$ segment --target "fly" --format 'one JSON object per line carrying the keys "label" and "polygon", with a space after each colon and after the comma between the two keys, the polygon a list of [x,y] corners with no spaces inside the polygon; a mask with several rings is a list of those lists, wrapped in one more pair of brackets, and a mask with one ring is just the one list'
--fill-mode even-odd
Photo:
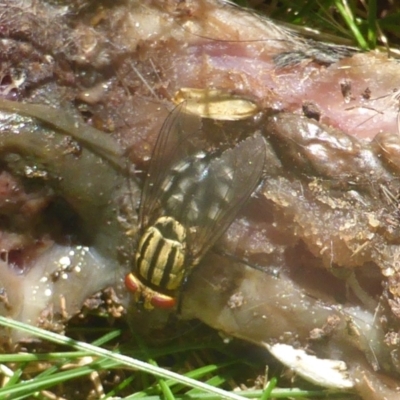
{"label": "fly", "polygon": [[261,179],[264,167],[266,150],[264,138],[259,134],[255,134],[222,153],[206,152],[195,145],[198,140],[201,123],[201,117],[186,114],[183,109],[184,105],[178,105],[163,124],[153,152],[141,199],[139,213],[140,237],[134,258],[132,272],[125,277],[126,287],[135,294],[137,301],[142,300],[146,309],[174,307],[180,290],[188,275],[233,221],[238,211],[256,188]]}

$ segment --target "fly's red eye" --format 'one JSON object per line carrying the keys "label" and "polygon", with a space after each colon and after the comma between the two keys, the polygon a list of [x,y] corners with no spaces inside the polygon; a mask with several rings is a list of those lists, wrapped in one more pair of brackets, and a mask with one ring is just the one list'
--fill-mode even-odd
{"label": "fly's red eye", "polygon": [[131,273],[130,273],[125,276],[125,285],[128,290],[133,293],[134,293],[138,292],[141,287],[141,284],[139,280]]}
{"label": "fly's red eye", "polygon": [[158,293],[155,293],[150,302],[152,306],[156,308],[167,309],[173,308],[176,304],[176,299],[172,297]]}

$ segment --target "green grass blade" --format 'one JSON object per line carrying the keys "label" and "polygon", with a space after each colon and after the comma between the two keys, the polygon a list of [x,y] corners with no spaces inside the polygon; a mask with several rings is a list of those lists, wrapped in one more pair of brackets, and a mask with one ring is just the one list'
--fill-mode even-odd
{"label": "green grass blade", "polygon": [[377,7],[376,0],[369,0],[368,3],[368,21],[367,19],[368,24],[367,37],[370,49],[374,49],[376,47],[377,37],[377,23],[376,19],[377,13]]}
{"label": "green grass blade", "polygon": [[353,15],[348,8],[343,5],[343,0],[335,0],[334,3],[339,12],[347,25],[351,31],[359,47],[364,50],[368,50],[369,46],[364,38],[355,22],[354,16]]}
{"label": "green grass blade", "polygon": [[268,383],[266,387],[263,392],[262,396],[261,396],[260,400],[267,400],[271,398],[271,395],[274,388],[276,387],[277,383],[277,378],[273,377]]}
{"label": "green grass blade", "polygon": [[115,353],[89,344],[71,339],[56,333],[46,331],[36,327],[28,325],[0,316],[0,325],[10,328],[20,330],[30,335],[34,335],[42,339],[50,341],[57,344],[70,346],[78,350],[87,352],[91,355],[101,357],[107,357],[108,359],[126,366],[137,369],[155,376],[167,379],[171,379],[192,388],[196,388],[220,396],[221,399],[234,400],[244,400],[242,396],[213,387],[206,384],[178,374],[173,372],[144,362],[124,355]]}

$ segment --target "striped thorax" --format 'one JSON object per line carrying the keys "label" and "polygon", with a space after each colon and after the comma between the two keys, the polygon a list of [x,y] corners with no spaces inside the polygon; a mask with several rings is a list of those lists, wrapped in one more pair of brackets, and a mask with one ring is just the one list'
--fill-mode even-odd
{"label": "striped thorax", "polygon": [[136,254],[136,272],[142,279],[155,287],[163,290],[172,291],[179,288],[183,279],[186,254],[186,232],[184,227],[172,217],[160,217],[156,222],[145,231],[140,240]]}

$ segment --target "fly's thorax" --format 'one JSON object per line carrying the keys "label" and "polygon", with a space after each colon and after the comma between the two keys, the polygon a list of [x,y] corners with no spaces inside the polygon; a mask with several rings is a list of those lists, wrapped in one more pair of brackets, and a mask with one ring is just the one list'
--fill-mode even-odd
{"label": "fly's thorax", "polygon": [[185,272],[186,250],[186,230],[183,225],[173,218],[168,216],[158,218],[154,224],[147,228],[140,239],[136,253],[136,273],[145,283],[149,283],[154,287],[163,290],[173,291],[179,288],[184,277]]}

